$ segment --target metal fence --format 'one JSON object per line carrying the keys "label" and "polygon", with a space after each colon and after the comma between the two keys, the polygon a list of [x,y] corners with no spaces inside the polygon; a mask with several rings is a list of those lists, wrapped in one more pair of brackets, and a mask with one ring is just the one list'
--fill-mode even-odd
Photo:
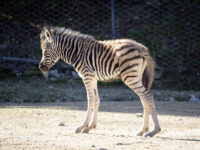
{"label": "metal fence", "polygon": [[89,34],[100,40],[115,38],[131,38],[146,45],[150,50],[157,63],[159,69],[161,73],[161,79],[166,79],[178,84],[182,83],[181,86],[189,87],[196,90],[200,83],[200,22],[199,18],[200,14],[200,1],[185,1],[179,0],[175,1],[169,0],[104,0],[100,1],[96,0],[87,0],[83,1],[77,0],[50,0],[46,1],[36,0],[0,0],[0,57],[14,57],[25,58],[40,59],[41,55],[39,40],[39,35],[41,27],[45,24],[49,24],[57,26],[63,26]]}

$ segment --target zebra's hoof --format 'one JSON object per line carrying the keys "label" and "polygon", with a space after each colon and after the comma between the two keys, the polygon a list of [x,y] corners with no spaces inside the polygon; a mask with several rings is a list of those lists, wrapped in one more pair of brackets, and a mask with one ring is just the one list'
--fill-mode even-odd
{"label": "zebra's hoof", "polygon": [[144,132],[143,131],[139,131],[136,135],[138,136],[142,136]]}
{"label": "zebra's hoof", "polygon": [[88,133],[90,129],[89,128],[85,128],[82,132],[83,133]]}
{"label": "zebra's hoof", "polygon": [[141,130],[135,135],[139,136],[141,136],[145,133],[148,132],[149,128],[146,128]]}
{"label": "zebra's hoof", "polygon": [[159,127],[158,129],[154,129],[154,130],[144,135],[146,136],[143,137],[148,137],[146,138],[152,137],[161,131],[161,129]]}
{"label": "zebra's hoof", "polygon": [[75,131],[75,133],[80,133],[81,131],[78,127]]}

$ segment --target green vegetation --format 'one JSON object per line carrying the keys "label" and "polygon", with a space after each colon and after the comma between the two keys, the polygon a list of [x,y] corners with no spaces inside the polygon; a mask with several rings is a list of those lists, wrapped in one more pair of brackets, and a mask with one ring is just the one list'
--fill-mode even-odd
{"label": "green vegetation", "polygon": [[[71,90],[64,83],[59,81],[55,82],[46,81],[43,77],[41,78],[19,77],[17,78],[7,78],[1,81],[0,84],[1,85],[0,92],[0,101],[3,102],[10,102],[8,101],[17,102],[43,102],[43,101],[47,102],[64,101],[63,99],[64,99],[74,93],[77,93],[73,91],[71,93],[67,90]],[[81,97],[77,97],[78,100]]]}
{"label": "green vegetation", "polygon": [[[0,102],[10,102],[23,103],[21,102],[27,103],[31,102],[35,103],[46,102],[55,102],[78,101],[86,101],[86,91],[84,86],[81,80],[77,79],[62,80],[54,81],[46,80],[42,77],[27,77],[13,77],[12,78],[8,77],[0,81]],[[107,83],[99,82],[98,87],[99,94],[102,101],[111,101],[109,100],[118,101],[128,101],[139,100],[135,93],[121,82],[115,82],[113,83],[109,82]],[[169,101],[170,97],[173,97],[175,101],[189,101],[190,97],[193,95],[198,98],[200,98],[200,93],[193,91],[179,91],[157,90],[153,90],[153,93],[156,100]]]}
{"label": "green vegetation", "polygon": [[180,101],[181,102],[185,101],[189,101],[189,96],[187,97],[182,97],[184,96],[180,97],[182,96],[177,96],[175,97],[174,97],[176,101]]}

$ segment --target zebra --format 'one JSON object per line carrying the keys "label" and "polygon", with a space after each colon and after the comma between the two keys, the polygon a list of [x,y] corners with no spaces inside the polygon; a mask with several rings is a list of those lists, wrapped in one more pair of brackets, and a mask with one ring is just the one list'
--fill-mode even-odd
{"label": "zebra", "polygon": [[[76,128],[75,133],[83,132],[84,133],[88,133],[90,129],[95,128],[97,123],[97,117],[100,101],[98,93],[97,84],[98,81],[110,81],[119,79],[139,96],[143,107],[143,125],[136,135],[141,136],[145,133],[145,137],[151,137],[161,131],[156,112],[153,95],[150,91],[154,76],[154,69],[155,63],[147,47],[131,39],[120,39],[99,41],[92,36],[62,27],[44,26],[40,34],[40,38],[42,53],[41,61],[39,64],[39,68],[45,75],[58,60],[62,60],[68,64],[72,65],[82,79],[86,89],[88,105],[86,115],[81,125]],[[149,115],[151,114],[154,126],[153,130],[149,132]],[[146,74],[143,80],[143,73]]]}

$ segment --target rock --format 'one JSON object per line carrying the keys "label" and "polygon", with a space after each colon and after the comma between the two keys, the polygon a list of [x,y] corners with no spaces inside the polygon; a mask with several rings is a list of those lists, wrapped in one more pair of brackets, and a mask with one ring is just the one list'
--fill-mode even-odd
{"label": "rock", "polygon": [[60,69],[69,70],[73,69],[74,68],[70,65],[69,65],[66,63],[62,61],[59,61],[59,65]]}
{"label": "rock", "polygon": [[53,77],[50,77],[50,80],[53,81],[57,81],[57,78]]}
{"label": "rock", "polygon": [[17,72],[16,70],[16,73],[15,73],[17,77],[24,75],[21,73],[23,72]]}
{"label": "rock", "polygon": [[59,78],[60,76],[60,75],[57,70],[51,70],[50,72],[49,70],[49,75],[51,75],[53,77]]}
{"label": "rock", "polygon": [[60,126],[65,126],[64,122],[60,122],[59,125]]}
{"label": "rock", "polygon": [[72,71],[71,70],[67,70],[66,72],[65,70],[64,76],[72,76]]}
{"label": "rock", "polygon": [[67,84],[73,84],[74,83],[74,79],[73,78],[69,78],[68,80],[67,78]]}
{"label": "rock", "polygon": [[80,78],[77,72],[73,71],[72,72],[72,76],[77,79],[78,78]]}
{"label": "rock", "polygon": [[53,89],[54,87],[53,86],[49,86],[49,89]]}
{"label": "rock", "polygon": [[174,102],[176,100],[172,97],[170,97],[169,100],[170,102]]}
{"label": "rock", "polygon": [[195,95],[191,95],[190,99],[189,100],[189,101],[194,102],[200,102],[200,98],[199,100],[196,96],[195,98]]}
{"label": "rock", "polygon": [[162,77],[164,70],[164,68],[156,64],[155,67],[155,79],[160,79]]}
{"label": "rock", "polygon": [[155,79],[160,79],[162,75],[162,72],[161,71],[157,71],[156,69],[155,73],[155,77],[154,75]]}
{"label": "rock", "polygon": [[158,91],[156,92],[154,93],[158,95],[162,94]]}

